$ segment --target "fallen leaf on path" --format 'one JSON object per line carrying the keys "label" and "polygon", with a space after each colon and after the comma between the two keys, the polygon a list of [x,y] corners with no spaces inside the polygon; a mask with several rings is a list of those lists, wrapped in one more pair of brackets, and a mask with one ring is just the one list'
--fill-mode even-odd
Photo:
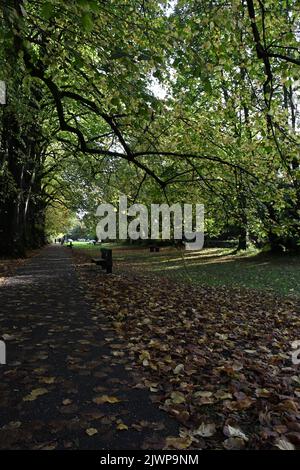
{"label": "fallen leaf on path", "polygon": [[164,447],[168,449],[171,448],[181,450],[181,449],[185,449],[189,448],[192,443],[192,438],[188,436],[184,437],[167,437],[166,440],[166,447]]}
{"label": "fallen leaf on path", "polygon": [[70,405],[72,402],[73,401],[69,399],[65,399],[62,401],[63,405],[67,406],[65,405]]}
{"label": "fallen leaf on path", "polygon": [[210,437],[214,435],[216,431],[216,427],[214,423],[207,423],[209,424],[202,423],[199,427],[199,428],[192,433],[195,435],[199,435],[202,437]]}
{"label": "fallen leaf on path", "polygon": [[241,438],[246,441],[248,441],[248,438],[239,428],[228,425],[226,425],[225,427],[224,425],[223,431],[224,435],[228,437],[236,437]]}
{"label": "fallen leaf on path", "polygon": [[244,439],[237,437],[231,437],[227,439],[223,442],[223,444],[224,448],[228,450],[240,450],[244,448],[245,446],[245,444]]}
{"label": "fallen leaf on path", "polygon": [[87,430],[85,431],[88,436],[92,436],[98,433],[98,430],[95,428],[87,428],[89,429],[85,429]]}
{"label": "fallen leaf on path", "polygon": [[128,430],[128,426],[124,423],[122,422],[117,425],[117,429],[121,431],[122,430]]}
{"label": "fallen leaf on path", "polygon": [[37,399],[38,397],[48,393],[48,390],[44,388],[38,388],[31,391],[30,394],[26,395],[23,399],[23,401],[33,401]]}
{"label": "fallen leaf on path", "polygon": [[119,403],[121,400],[114,396],[102,395],[103,396],[95,397],[93,400],[93,402],[99,405],[100,404],[108,403],[112,404]]}
{"label": "fallen leaf on path", "polygon": [[295,450],[295,446],[290,442],[285,439],[278,439],[275,444],[275,446],[281,450]]}
{"label": "fallen leaf on path", "polygon": [[186,400],[184,394],[180,392],[172,392],[171,395],[171,399],[173,403],[177,404],[184,403]]}

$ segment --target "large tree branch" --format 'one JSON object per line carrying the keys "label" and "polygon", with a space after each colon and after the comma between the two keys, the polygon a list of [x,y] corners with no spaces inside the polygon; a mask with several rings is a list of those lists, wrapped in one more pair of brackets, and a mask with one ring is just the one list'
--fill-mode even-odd
{"label": "large tree branch", "polygon": [[[273,78],[271,66],[268,54],[265,47],[263,46],[259,30],[257,25],[256,18],[255,10],[253,0],[247,0],[247,4],[249,17],[251,22],[251,27],[255,44],[256,49],[257,57],[263,61],[265,72],[267,78],[263,86],[264,91],[265,103],[268,109],[270,109],[271,100],[272,94],[272,86]],[[267,118],[269,123],[270,118],[268,114]]]}
{"label": "large tree branch", "polygon": [[185,159],[189,158],[200,159],[210,161],[224,165],[230,167],[234,169],[238,169],[242,172],[245,173],[254,178],[256,178],[255,175],[240,165],[223,160],[220,157],[207,155],[202,155],[191,153],[185,152],[181,153],[169,151],[142,151],[138,152],[135,152],[134,155],[135,158],[141,157],[152,156],[160,156],[173,157]]}
{"label": "large tree branch", "polygon": [[294,63],[292,64],[300,65],[300,59],[298,59],[282,54],[271,52],[268,51],[267,54],[270,58],[271,57],[283,60],[287,62]]}
{"label": "large tree branch", "polygon": [[[271,47],[282,47],[286,49],[290,49],[297,50],[299,53],[299,48],[292,47],[288,47],[272,45],[266,46],[266,43],[263,47],[260,35],[260,33],[257,26],[256,19],[255,9],[253,0],[247,0],[247,4],[249,17],[251,21],[251,26],[255,43],[257,55],[259,59],[263,59],[265,66],[266,73],[270,82],[272,79],[271,65],[269,59],[270,57],[280,59],[300,66],[300,59],[295,58],[284,54],[276,53],[271,51]],[[265,35],[264,18],[264,5],[260,0],[260,6],[262,10],[263,16],[263,30]]]}

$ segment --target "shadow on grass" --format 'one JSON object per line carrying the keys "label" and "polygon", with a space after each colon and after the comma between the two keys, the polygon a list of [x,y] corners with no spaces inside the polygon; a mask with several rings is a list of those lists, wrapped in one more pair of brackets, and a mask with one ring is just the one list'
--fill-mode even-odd
{"label": "shadow on grass", "polygon": [[[231,248],[208,248],[198,251],[188,251],[171,247],[162,247],[159,253],[150,253],[149,247],[142,247],[122,246],[110,244],[113,250],[113,256],[116,263],[116,268],[121,271],[132,270],[142,273],[146,273],[158,276],[166,276],[178,281],[191,283],[195,285],[203,285],[237,287],[271,291],[277,294],[287,296],[300,296],[300,256],[294,256],[289,254],[275,255],[264,253],[259,253],[255,250],[237,253]],[[89,255],[93,256],[99,252],[99,247],[93,247],[85,250]]]}

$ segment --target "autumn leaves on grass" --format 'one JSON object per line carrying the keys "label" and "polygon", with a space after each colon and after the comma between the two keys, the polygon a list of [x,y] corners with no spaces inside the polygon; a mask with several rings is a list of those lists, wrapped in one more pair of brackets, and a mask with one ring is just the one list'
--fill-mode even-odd
{"label": "autumn leaves on grass", "polygon": [[[166,448],[214,448],[237,449],[245,448],[262,449],[276,448],[283,449],[299,448],[300,443],[300,421],[299,409],[300,381],[299,372],[290,360],[290,346],[295,337],[295,332],[300,330],[299,305],[296,301],[275,298],[268,294],[256,295],[240,290],[227,291],[221,288],[192,288],[165,280],[159,283],[152,279],[134,276],[130,273],[105,277],[84,272],[82,279],[95,303],[101,319],[102,313],[110,319],[120,342],[119,353],[125,353],[140,378],[137,387],[150,390],[152,401],[179,421],[182,427],[179,436],[171,436],[165,441]],[[105,396],[99,398],[100,402],[114,398]],[[119,352],[114,349],[114,357]]]}

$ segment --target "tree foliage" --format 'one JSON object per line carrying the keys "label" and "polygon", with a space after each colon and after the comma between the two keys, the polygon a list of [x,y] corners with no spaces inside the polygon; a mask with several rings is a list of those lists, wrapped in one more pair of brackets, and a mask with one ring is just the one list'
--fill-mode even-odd
{"label": "tree foliage", "polygon": [[99,1],[75,0],[63,3],[57,0],[21,2],[10,0],[2,3],[4,45],[1,51],[9,93],[8,104],[3,112],[1,146],[3,194],[0,211],[15,223],[7,232],[1,251],[7,249],[8,240],[13,240],[9,252],[18,244],[19,249],[43,242],[44,215],[47,206],[61,204],[74,211],[85,211],[91,222],[97,204],[103,200],[116,201],[120,193],[126,193],[132,201],[151,202],[167,201],[204,202],[206,207],[206,231],[213,236],[233,229],[239,238],[239,248],[245,248],[249,238],[274,249],[296,249],[299,245],[299,204],[300,200],[298,115],[299,31],[299,2],[295,0],[273,2],[258,0],[179,0],[170,4],[162,0]]}

